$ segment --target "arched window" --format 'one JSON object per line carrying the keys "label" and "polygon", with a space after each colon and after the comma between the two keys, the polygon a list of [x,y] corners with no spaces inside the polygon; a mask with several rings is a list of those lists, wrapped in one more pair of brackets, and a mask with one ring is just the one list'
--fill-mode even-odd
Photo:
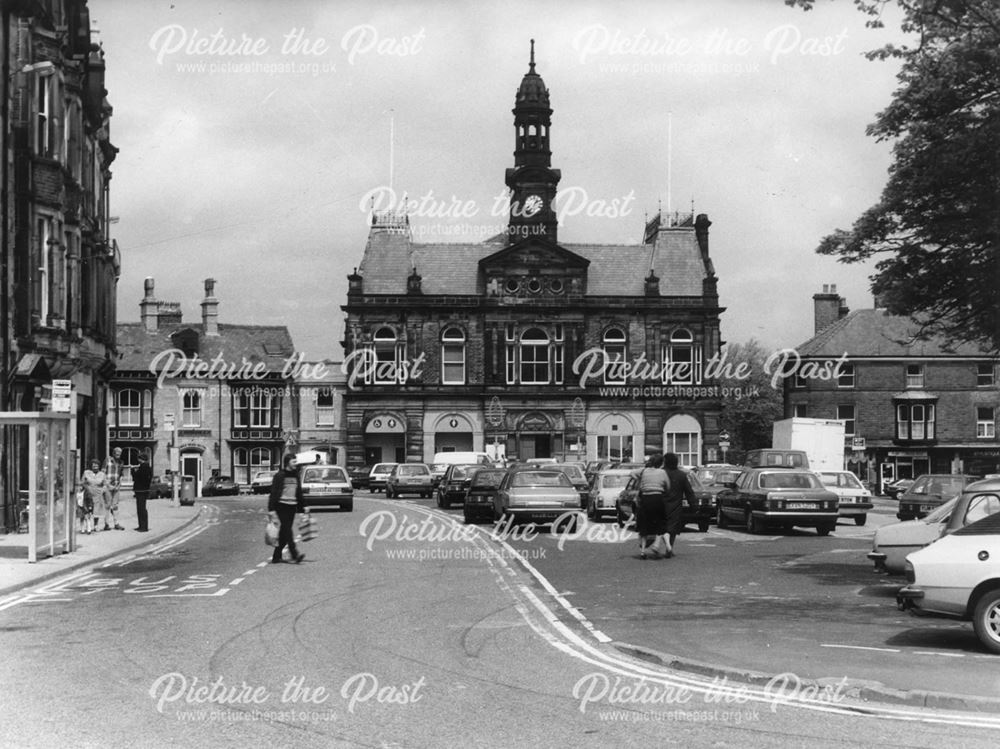
{"label": "arched window", "polygon": [[694,338],[689,330],[682,328],[678,328],[671,333],[668,344],[663,347],[663,384],[700,384],[702,380],[702,350],[700,346],[695,345]]}
{"label": "arched window", "polygon": [[443,384],[455,384],[460,385],[465,384],[465,333],[457,327],[449,327],[442,332],[441,353],[441,380]]}
{"label": "arched window", "polygon": [[187,389],[182,391],[182,427],[200,427],[202,424],[202,394],[200,390],[196,389]]}
{"label": "arched window", "polygon": [[538,328],[529,328],[522,333],[520,341],[520,384],[548,384],[550,380],[549,353],[549,339],[546,333]]}
{"label": "arched window", "polygon": [[604,334],[602,343],[605,356],[604,384],[626,384],[625,365],[627,354],[627,338],[625,332],[619,328],[609,328]]}
{"label": "arched window", "polygon": [[396,332],[388,327],[382,327],[375,332],[371,349],[374,355],[373,367],[366,367],[366,376],[365,380],[367,384],[389,384],[404,383],[406,378],[403,363],[405,345],[397,340]]}

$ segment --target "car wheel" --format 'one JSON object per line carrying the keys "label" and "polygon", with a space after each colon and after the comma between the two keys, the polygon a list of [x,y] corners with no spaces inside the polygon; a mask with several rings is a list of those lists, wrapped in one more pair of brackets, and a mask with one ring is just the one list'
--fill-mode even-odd
{"label": "car wheel", "polygon": [[984,594],[977,603],[973,615],[973,624],[975,633],[984,647],[994,653],[1000,653],[1000,589],[995,589]]}
{"label": "car wheel", "polygon": [[451,501],[444,497],[443,497],[441,502],[441,506],[445,509],[450,509],[451,505]]}
{"label": "car wheel", "polygon": [[698,522],[698,527],[699,531],[703,533],[708,532],[711,523],[707,520],[702,520]]}
{"label": "car wheel", "polygon": [[550,533],[554,535],[560,534],[564,532],[571,534],[576,532],[578,524],[578,518],[574,516],[559,523],[553,523],[550,527]]}
{"label": "car wheel", "polygon": [[352,512],[353,510],[353,501],[342,504],[342,509],[348,512]]}
{"label": "car wheel", "polygon": [[729,524],[728,519],[724,513],[721,505],[717,510],[717,526],[721,529],[728,528]]}
{"label": "car wheel", "polygon": [[834,529],[836,525],[826,525],[817,527],[817,535],[822,536],[828,536]]}
{"label": "car wheel", "polygon": [[854,517],[854,521],[857,526],[865,526],[867,519],[867,514],[862,514],[864,515],[859,515]]}
{"label": "car wheel", "polygon": [[757,534],[761,530],[759,521],[755,520],[754,516],[750,510],[745,511],[745,523],[747,532],[751,534]]}
{"label": "car wheel", "polygon": [[395,491],[389,487],[386,487],[385,494],[386,494],[386,498],[391,499],[395,497]]}

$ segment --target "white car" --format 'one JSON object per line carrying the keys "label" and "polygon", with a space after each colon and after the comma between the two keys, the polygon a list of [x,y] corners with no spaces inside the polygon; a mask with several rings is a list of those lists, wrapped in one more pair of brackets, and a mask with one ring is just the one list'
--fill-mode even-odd
{"label": "white car", "polygon": [[917,614],[954,618],[972,622],[975,633],[984,647],[994,653],[1000,654],[1000,513],[996,513],[947,535],[926,547],[908,556],[906,571],[909,584],[897,593],[897,604],[901,610],[909,610]]}
{"label": "white car", "polygon": [[816,471],[826,488],[839,496],[839,516],[853,518],[856,525],[865,526],[868,511],[873,508],[872,495],[862,484],[855,473],[844,471]]}
{"label": "white car", "polygon": [[875,570],[898,574],[904,573],[907,556],[943,536],[1000,511],[1000,481],[994,479],[980,481],[969,484],[960,495],[951,499],[923,518],[886,525],[877,529],[873,538],[873,547],[868,556],[875,564]]}
{"label": "white car", "polygon": [[586,509],[588,518],[595,521],[599,520],[604,516],[616,517],[616,500],[627,485],[632,474],[630,470],[611,469],[599,473],[595,476],[589,491]]}
{"label": "white car", "polygon": [[301,469],[300,477],[302,487],[304,504],[309,508],[326,507],[337,507],[349,512],[353,510],[353,489],[349,478],[342,467],[317,464],[308,465]]}

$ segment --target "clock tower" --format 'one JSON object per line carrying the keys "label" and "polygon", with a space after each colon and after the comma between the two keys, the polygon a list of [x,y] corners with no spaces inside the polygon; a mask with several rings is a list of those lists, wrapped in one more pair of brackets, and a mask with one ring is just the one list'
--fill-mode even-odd
{"label": "clock tower", "polygon": [[527,238],[543,238],[553,243],[557,243],[557,222],[554,206],[558,183],[561,176],[559,169],[551,169],[550,128],[552,110],[549,105],[549,94],[542,79],[535,71],[534,40],[531,40],[531,52],[529,70],[524,76],[517,92],[513,111],[515,128],[515,166],[506,170],[505,183],[511,191],[508,231],[508,243],[512,244]]}

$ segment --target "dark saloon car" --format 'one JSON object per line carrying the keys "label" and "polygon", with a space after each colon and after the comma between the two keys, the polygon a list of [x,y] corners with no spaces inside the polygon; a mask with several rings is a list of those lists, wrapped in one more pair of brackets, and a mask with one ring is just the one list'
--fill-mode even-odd
{"label": "dark saloon car", "polygon": [[[695,506],[693,507],[685,500],[683,504],[682,522],[685,526],[691,524],[696,525],[701,532],[707,532],[715,512],[715,495],[707,490],[693,473],[685,471],[695,496]],[[616,514],[619,526],[623,527],[635,513],[636,498],[638,493],[638,478],[634,475],[619,495],[616,505]]]}
{"label": "dark saloon car", "polygon": [[819,536],[826,536],[835,529],[839,513],[839,496],[825,488],[817,475],[811,471],[785,468],[750,468],[743,471],[735,483],[717,495],[717,521],[720,528],[725,528],[734,522],[745,525],[750,534],[760,533],[767,527],[779,527],[788,531],[794,526],[815,528]]}
{"label": "dark saloon car", "polygon": [[900,520],[906,520],[922,518],[942,504],[961,493],[966,485],[978,479],[974,476],[951,474],[925,474],[918,477],[912,485],[899,496],[899,508],[896,516]]}
{"label": "dark saloon car", "polygon": [[239,493],[239,488],[231,476],[224,476],[219,475],[212,476],[203,484],[202,493],[203,496],[216,496],[235,495]]}
{"label": "dark saloon car", "polygon": [[367,465],[362,466],[357,466],[348,470],[349,477],[351,482],[352,488],[359,489],[369,489],[370,472],[373,466]]}
{"label": "dark saloon car", "polygon": [[432,494],[432,480],[430,467],[423,463],[406,463],[395,465],[386,480],[385,494],[387,498],[393,498],[408,494],[415,494],[428,499]]}
{"label": "dark saloon car", "polygon": [[512,468],[507,471],[497,491],[494,507],[494,519],[513,522],[526,521],[542,524],[552,524],[552,532],[559,532],[563,523],[575,529],[580,511],[579,494],[565,473],[557,467],[540,465]]}
{"label": "dark saloon car", "polygon": [[153,477],[151,482],[148,496],[150,499],[165,498],[172,498],[172,486],[169,475],[162,477]]}
{"label": "dark saloon car", "polygon": [[499,486],[506,472],[504,469],[485,467],[480,465],[473,469],[469,486],[464,498],[463,514],[465,523],[472,523],[480,520],[491,521],[493,517],[494,503]]}
{"label": "dark saloon car", "polygon": [[436,503],[438,507],[449,508],[452,503],[462,503],[469,488],[472,475],[479,468],[483,467],[482,464],[449,464],[446,468],[436,488]]}
{"label": "dark saloon car", "polygon": [[580,500],[580,508],[586,510],[588,505],[590,487],[582,465],[577,463],[560,463],[555,466],[563,471],[567,476],[578,492]]}

